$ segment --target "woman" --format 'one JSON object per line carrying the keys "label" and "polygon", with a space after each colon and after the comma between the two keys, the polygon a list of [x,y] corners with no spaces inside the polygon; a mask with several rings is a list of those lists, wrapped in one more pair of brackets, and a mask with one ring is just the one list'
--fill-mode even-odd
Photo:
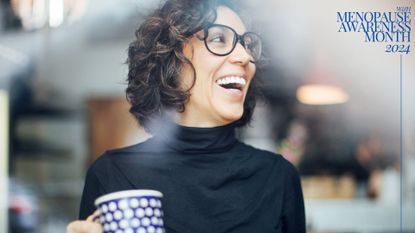
{"label": "woman", "polygon": [[99,224],[93,222],[94,200],[103,194],[128,189],[154,189],[163,192],[164,221],[167,233],[233,233],[300,233],[305,232],[304,206],[299,176],[294,167],[279,155],[251,147],[238,141],[235,137],[235,128],[246,125],[250,120],[255,104],[256,89],[254,76],[261,53],[261,41],[256,34],[248,31],[231,3],[223,1],[189,0],[169,0],[144,21],[136,33],[137,39],[130,45],[128,60],[129,67],[127,97],[131,105],[130,111],[144,128],[154,135],[150,140],[129,147],[108,151],[93,164],[88,171],[80,209],[80,218],[88,220],[70,223],[67,232],[100,232]]}

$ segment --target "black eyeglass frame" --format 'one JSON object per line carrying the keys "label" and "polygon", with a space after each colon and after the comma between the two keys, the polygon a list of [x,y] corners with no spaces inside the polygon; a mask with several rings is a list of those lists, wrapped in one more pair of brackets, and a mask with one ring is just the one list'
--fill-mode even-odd
{"label": "black eyeglass frame", "polygon": [[[257,60],[250,60],[251,63],[255,63],[259,61],[261,57],[262,51],[262,44],[261,37],[256,33],[249,31],[246,32],[241,35],[237,33],[234,29],[226,25],[220,24],[209,24],[207,27],[203,28],[204,33],[204,37],[199,39],[204,41],[205,46],[209,52],[215,55],[220,56],[226,56],[232,53],[234,50],[238,42],[243,46],[246,51],[247,51],[244,40],[243,40],[245,36],[250,34],[255,36],[259,38],[260,46],[260,52]],[[232,45],[232,49],[228,52],[223,54],[213,52],[209,47],[207,43],[208,33],[208,32],[211,27],[215,27],[216,26],[224,27],[231,30],[234,34],[234,40]],[[255,58],[249,53],[248,53],[252,58],[253,59]]]}

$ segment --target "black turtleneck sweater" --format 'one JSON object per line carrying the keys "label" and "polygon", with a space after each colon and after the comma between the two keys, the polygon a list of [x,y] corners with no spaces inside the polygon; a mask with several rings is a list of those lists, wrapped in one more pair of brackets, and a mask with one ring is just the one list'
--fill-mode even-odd
{"label": "black turtleneck sweater", "polygon": [[267,151],[256,149],[235,139],[235,128],[233,124],[211,128],[199,128],[187,127],[171,124],[170,127],[144,142],[129,147],[107,151],[92,164],[87,173],[80,209],[80,219],[84,219],[95,211],[94,200],[101,195],[111,192],[132,189],[154,189],[163,192],[164,221],[167,233],[305,233],[305,219],[303,198],[299,176],[295,168],[281,156]]}

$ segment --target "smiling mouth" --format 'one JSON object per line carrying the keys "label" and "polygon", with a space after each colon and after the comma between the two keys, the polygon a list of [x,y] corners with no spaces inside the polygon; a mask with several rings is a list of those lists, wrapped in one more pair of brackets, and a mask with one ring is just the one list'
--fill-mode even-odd
{"label": "smiling mouth", "polygon": [[233,91],[242,91],[246,84],[246,80],[240,76],[226,76],[228,77],[221,78],[217,80],[216,81],[217,84],[223,88],[226,89]]}

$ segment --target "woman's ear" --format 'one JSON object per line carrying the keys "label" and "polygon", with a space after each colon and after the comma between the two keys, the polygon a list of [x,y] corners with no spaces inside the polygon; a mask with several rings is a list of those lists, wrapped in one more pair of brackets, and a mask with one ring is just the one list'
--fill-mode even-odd
{"label": "woman's ear", "polygon": [[192,61],[194,54],[194,48],[193,44],[195,39],[198,39],[194,37],[190,38],[192,39],[189,39],[184,43],[183,48],[183,53],[186,58],[190,61]]}

